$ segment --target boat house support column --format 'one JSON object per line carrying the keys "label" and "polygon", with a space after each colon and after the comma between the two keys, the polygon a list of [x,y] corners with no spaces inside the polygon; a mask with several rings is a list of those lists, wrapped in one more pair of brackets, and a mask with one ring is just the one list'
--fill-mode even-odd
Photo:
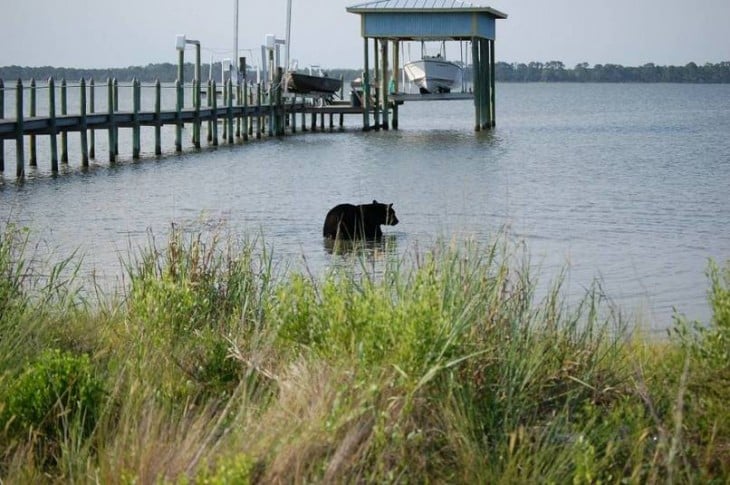
{"label": "boat house support column", "polygon": [[376,130],[381,129],[380,106],[380,76],[379,72],[380,58],[378,44],[378,38],[373,38],[374,56],[374,78],[373,82],[374,92],[374,125]]}
{"label": "boat house support column", "polygon": [[[399,78],[400,53],[399,49],[400,45],[398,41],[393,41],[393,66],[392,75],[394,92],[397,93],[400,91]],[[398,128],[398,106],[397,102],[394,102],[392,108],[392,128],[397,131]]]}
{"label": "boat house support column", "polygon": [[482,97],[483,104],[482,111],[482,120],[481,129],[484,130],[491,127],[491,79],[490,72],[491,74],[489,47],[489,40],[485,39],[480,40],[481,47],[480,48],[481,66],[483,70],[482,79],[483,84]]}
{"label": "boat house support column", "polygon": [[364,36],[364,68],[362,76],[362,81],[363,97],[362,101],[363,115],[363,130],[367,132],[370,128],[370,112],[371,108],[370,97],[369,64],[369,39]]}
{"label": "boat house support column", "polygon": [[489,41],[490,45],[490,60],[491,74],[490,78],[491,82],[491,126],[494,127],[496,126],[496,74],[495,51],[495,39]]}
{"label": "boat house support column", "polygon": [[380,88],[382,95],[382,118],[383,116],[382,126],[384,130],[389,130],[389,115],[388,96],[389,78],[388,74],[389,68],[388,43],[388,39],[380,39],[381,59],[381,79]]}
{"label": "boat house support column", "polygon": [[471,42],[472,44],[472,77],[475,113],[475,131],[481,131],[481,121],[482,117],[481,110],[482,106],[481,95],[481,72],[480,63],[479,42],[477,38],[472,38]]}

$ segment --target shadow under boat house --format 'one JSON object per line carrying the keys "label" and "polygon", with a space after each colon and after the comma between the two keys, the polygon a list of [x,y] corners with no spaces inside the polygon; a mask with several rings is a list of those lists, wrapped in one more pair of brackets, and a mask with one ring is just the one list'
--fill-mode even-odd
{"label": "shadow under boat house", "polygon": [[[361,35],[364,40],[363,109],[363,129],[370,130],[370,111],[374,111],[375,127],[387,129],[391,126],[390,114],[394,130],[398,128],[398,103],[410,98],[406,95],[389,94],[389,55],[393,57],[395,93],[399,92],[397,71],[400,64],[400,42],[405,41],[467,41],[471,43],[473,96],[475,108],[475,130],[479,131],[495,127],[495,20],[506,19],[507,15],[492,8],[456,0],[379,0],[349,6],[346,10],[361,17]],[[428,94],[420,95],[418,99],[464,99],[464,95]],[[375,73],[374,85],[370,82],[369,51],[371,38],[373,42]],[[392,53],[389,53],[389,44],[392,44]],[[372,87],[375,95],[371,98]]]}

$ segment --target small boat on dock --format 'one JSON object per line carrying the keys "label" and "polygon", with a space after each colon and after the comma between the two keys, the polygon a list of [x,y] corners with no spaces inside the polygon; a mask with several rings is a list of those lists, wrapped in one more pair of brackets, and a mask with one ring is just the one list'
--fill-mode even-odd
{"label": "small boat on dock", "polygon": [[288,71],[286,75],[287,76],[286,85],[289,92],[300,94],[332,95],[339,91],[342,87],[342,79],[328,77],[324,75],[305,74],[300,72]]}
{"label": "small boat on dock", "polygon": [[421,94],[438,93],[449,93],[451,89],[461,84],[462,78],[462,68],[457,64],[446,59],[443,51],[433,56],[425,55],[423,45],[422,46],[422,55],[421,59],[407,63],[402,67],[409,80],[419,87]]}

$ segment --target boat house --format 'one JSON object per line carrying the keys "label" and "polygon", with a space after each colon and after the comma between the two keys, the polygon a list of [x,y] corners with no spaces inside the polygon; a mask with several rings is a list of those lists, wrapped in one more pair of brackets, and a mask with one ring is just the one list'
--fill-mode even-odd
{"label": "boat house", "polygon": [[[507,15],[492,8],[456,0],[378,0],[350,6],[345,10],[361,16],[361,35],[364,40],[364,71],[362,80],[364,93],[363,127],[369,129],[369,113],[374,107],[375,127],[388,129],[391,124],[389,113],[392,117],[392,127],[398,129],[398,103],[408,98],[399,94],[398,71],[400,64],[400,46],[402,41],[467,41],[471,43],[472,71],[472,90],[467,97],[473,97],[475,106],[475,129],[479,131],[495,126],[495,24],[497,19],[506,19]],[[439,93],[421,95],[419,99],[464,99],[464,94]],[[370,80],[370,40],[373,44],[375,76]],[[389,69],[389,59],[391,55],[393,60],[393,73]],[[376,106],[370,107],[372,101]]]}

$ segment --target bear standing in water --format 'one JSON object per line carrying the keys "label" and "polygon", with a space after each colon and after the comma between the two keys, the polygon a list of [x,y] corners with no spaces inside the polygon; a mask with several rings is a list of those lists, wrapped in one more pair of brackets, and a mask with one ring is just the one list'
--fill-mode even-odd
{"label": "bear standing in water", "polygon": [[340,204],[330,210],[327,214],[323,228],[323,234],[324,238],[341,239],[369,239],[380,240],[383,235],[380,224],[395,225],[399,222],[391,204],[383,204],[373,200],[372,204],[355,205],[349,204]]}

